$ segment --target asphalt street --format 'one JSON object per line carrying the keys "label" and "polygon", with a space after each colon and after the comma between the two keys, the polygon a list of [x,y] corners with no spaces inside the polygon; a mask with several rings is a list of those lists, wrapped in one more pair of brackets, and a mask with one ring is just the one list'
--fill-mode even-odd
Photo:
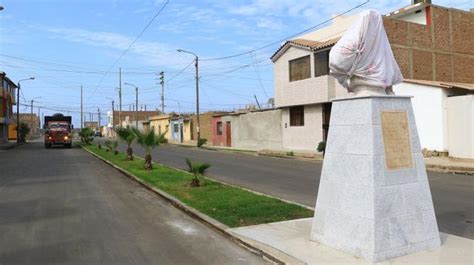
{"label": "asphalt street", "polygon": [[[214,151],[167,144],[160,146],[152,152],[153,161],[181,169],[186,169],[185,158],[212,164],[208,176],[221,181],[313,207],[315,206],[320,177],[323,162],[283,158],[269,157],[225,151]],[[474,239],[474,176],[444,173],[428,172],[430,185],[439,228],[443,232],[469,238]],[[143,156],[142,148],[135,143],[134,150],[138,156]],[[125,151],[125,145],[121,144],[120,149]]]}
{"label": "asphalt street", "polygon": [[233,243],[208,227],[196,221],[113,169],[79,148],[67,149],[61,148],[45,149],[40,141],[0,152],[0,265],[25,264],[194,264],[265,264],[262,259]]}

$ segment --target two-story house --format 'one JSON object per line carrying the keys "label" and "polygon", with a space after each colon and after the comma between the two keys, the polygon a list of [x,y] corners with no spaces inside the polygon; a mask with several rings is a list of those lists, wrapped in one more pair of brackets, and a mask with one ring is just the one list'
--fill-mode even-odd
{"label": "two-story house", "polygon": [[[271,59],[274,64],[275,106],[282,111],[282,148],[290,150],[315,150],[319,142],[325,140],[329,126],[331,99],[349,95],[329,73],[328,61],[331,48],[356,19],[356,16],[335,18],[330,26],[311,32],[288,41],[273,54]],[[395,57],[404,77],[411,80],[423,80],[454,83],[474,83],[474,38],[465,36],[474,36],[474,13],[456,9],[442,7],[422,2],[405,7],[384,16],[384,26]],[[445,98],[452,96],[473,93],[468,89],[460,89],[454,85],[449,85],[455,89],[443,94]],[[431,117],[431,119],[447,125],[445,118],[447,114],[442,109],[438,117]],[[405,85],[401,92],[394,88],[396,93],[410,95],[415,86],[409,86]],[[419,126],[420,136],[423,145],[423,134],[430,134],[429,128],[423,128]],[[447,142],[446,133],[440,132],[439,142]],[[417,115],[416,97],[413,104],[416,117]],[[420,110],[428,106],[418,106]],[[446,145],[440,144],[442,150]],[[463,84],[461,87],[470,87]],[[438,89],[439,85],[432,88]]]}
{"label": "two-story house", "polygon": [[16,104],[16,91],[17,85],[8,78],[4,72],[0,72],[0,132],[0,143],[4,143],[8,141],[8,134],[9,126],[12,122],[13,111],[12,106]]}

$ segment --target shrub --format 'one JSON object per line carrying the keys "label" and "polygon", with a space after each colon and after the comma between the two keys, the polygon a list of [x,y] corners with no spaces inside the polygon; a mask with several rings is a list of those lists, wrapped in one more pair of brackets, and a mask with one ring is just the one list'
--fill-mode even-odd
{"label": "shrub", "polygon": [[205,138],[200,138],[198,141],[197,146],[200,147],[207,143],[207,139]]}
{"label": "shrub", "polygon": [[321,143],[320,141],[317,147],[317,150],[318,152],[322,152],[324,157],[325,152],[326,144],[326,142],[325,141],[321,141]]}

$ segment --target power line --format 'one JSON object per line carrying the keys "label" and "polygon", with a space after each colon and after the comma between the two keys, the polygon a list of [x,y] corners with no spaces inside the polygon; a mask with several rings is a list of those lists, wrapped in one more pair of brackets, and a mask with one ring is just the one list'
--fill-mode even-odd
{"label": "power line", "polygon": [[226,56],[213,58],[201,59],[201,61],[208,61],[223,60],[237,57],[252,53],[269,47],[295,37],[312,30],[333,20],[338,17],[342,16],[348,13],[365,5],[370,2],[370,0],[366,0],[366,1],[351,8],[343,12],[336,15],[331,18],[324,21],[297,33],[266,45],[257,48],[244,52]]}
{"label": "power line", "polygon": [[137,36],[130,44],[121,54],[109,68],[106,72],[102,77],[92,93],[89,97],[89,99],[93,96],[98,88],[102,83],[105,77],[111,70],[121,59],[130,49],[148,28],[168,4],[170,0],[166,0],[166,1],[162,6],[156,13],[148,23]]}
{"label": "power line", "polygon": [[169,83],[172,80],[180,75],[188,68],[194,63],[194,60],[192,61],[186,66],[176,74],[170,78],[169,78],[167,82]]}

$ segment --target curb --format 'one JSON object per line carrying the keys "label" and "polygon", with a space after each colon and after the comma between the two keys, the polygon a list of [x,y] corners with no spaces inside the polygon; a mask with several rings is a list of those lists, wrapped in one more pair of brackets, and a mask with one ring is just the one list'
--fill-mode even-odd
{"label": "curb", "polygon": [[197,220],[218,232],[225,237],[235,243],[253,253],[274,264],[288,264],[288,263],[263,250],[235,235],[228,231],[231,228],[224,224],[186,205],[178,199],[162,190],[151,186],[136,176],[130,173],[124,169],[99,156],[81,145],[81,148],[103,162],[109,165],[127,177],[136,182],[148,190],[156,194],[169,203],[189,216]]}

